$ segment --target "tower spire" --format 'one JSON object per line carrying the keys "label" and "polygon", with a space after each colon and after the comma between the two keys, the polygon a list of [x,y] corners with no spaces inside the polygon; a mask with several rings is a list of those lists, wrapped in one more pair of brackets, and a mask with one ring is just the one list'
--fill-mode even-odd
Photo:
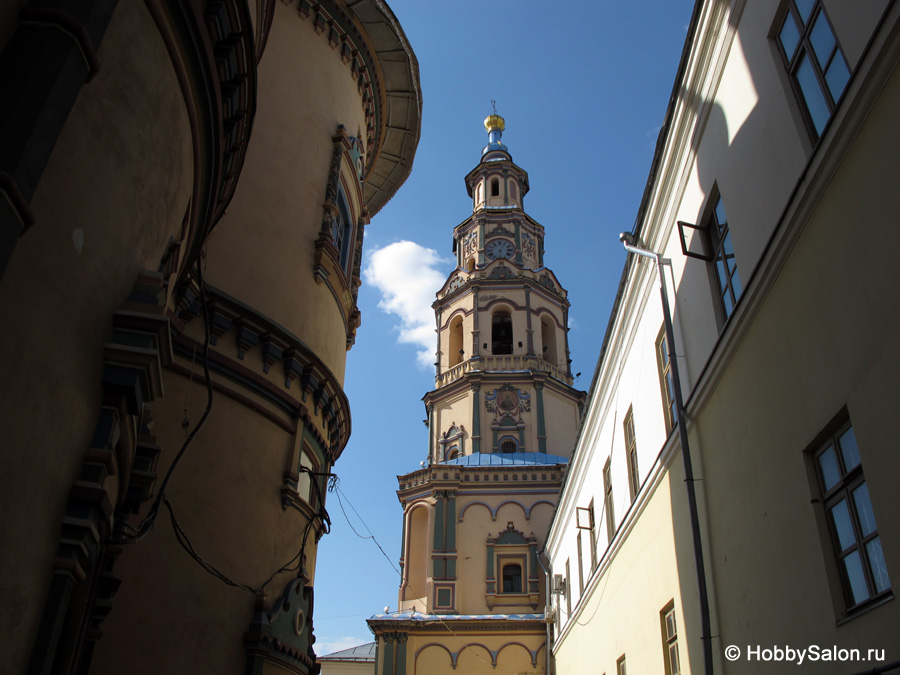
{"label": "tower spire", "polygon": [[487,146],[483,147],[482,154],[483,158],[487,153],[494,151],[502,151],[508,154],[508,149],[501,141],[502,133],[505,129],[505,119],[496,113],[496,101],[492,100],[493,113],[484,120],[484,126],[488,134],[489,141]]}

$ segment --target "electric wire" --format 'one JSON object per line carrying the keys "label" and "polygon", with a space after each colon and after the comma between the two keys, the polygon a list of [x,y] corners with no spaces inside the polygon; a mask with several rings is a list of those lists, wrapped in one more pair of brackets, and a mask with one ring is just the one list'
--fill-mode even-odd
{"label": "electric wire", "polygon": [[196,263],[197,278],[204,323],[204,340],[202,356],[204,376],[206,380],[207,396],[207,405],[201,417],[188,435],[165,475],[156,498],[147,515],[137,528],[128,528],[137,533],[130,535],[121,534],[115,538],[115,543],[126,545],[137,543],[147,536],[153,528],[158,517],[161,506],[166,499],[166,490],[175,470],[183,458],[192,442],[210,415],[214,399],[209,360],[209,353],[211,338],[208,304],[206,298],[201,256],[198,256]]}
{"label": "electric wire", "polygon": [[[199,554],[176,516],[174,508],[166,493],[169,482],[192,442],[207,420],[212,410],[214,397],[209,358],[211,338],[208,303],[203,275],[202,256],[198,256],[196,264],[197,280],[204,325],[204,339],[202,355],[203,374],[206,382],[207,404],[201,417],[190,432],[167,470],[156,498],[147,515],[136,528],[123,520],[118,523],[120,532],[114,540],[116,544],[129,545],[134,544],[145,538],[154,527],[162,506],[166,506],[177,542],[205,571],[229,586],[245,590],[257,596],[261,595],[269,584],[280,574],[286,572],[301,572],[303,555],[310,530],[317,518],[322,522],[322,535],[330,531],[331,520],[324,506],[324,497],[318,480],[311,480],[318,498],[318,509],[315,517],[308,520],[297,552],[284,564],[272,573],[263,583],[256,587],[233,580]],[[191,362],[196,364],[196,344]],[[125,528],[133,534],[128,535],[121,533]],[[314,474],[318,476],[327,475],[337,479],[333,474]],[[185,407],[185,429],[187,426],[187,416]],[[192,369],[190,383],[194,379]],[[307,468],[300,466],[301,472]]]}
{"label": "electric wire", "polygon": [[[341,510],[345,517],[349,526],[356,536],[362,539],[370,539],[378,548],[382,554],[397,574],[402,577],[400,570],[394,564],[363,519],[347,497],[340,489],[338,485],[339,481],[333,483],[333,491],[337,497]],[[347,499],[348,504],[363,525],[369,533],[369,536],[365,536],[359,533],[354,527],[347,514],[343,504],[343,499]]]}

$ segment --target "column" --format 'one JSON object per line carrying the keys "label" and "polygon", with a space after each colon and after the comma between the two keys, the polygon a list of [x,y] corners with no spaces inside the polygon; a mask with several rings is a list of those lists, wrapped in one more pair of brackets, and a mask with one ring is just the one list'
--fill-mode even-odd
{"label": "column", "polygon": [[480,358],[480,350],[481,348],[479,342],[480,338],[479,321],[479,290],[476,286],[473,291],[473,318],[472,349],[471,354],[473,359]]}
{"label": "column", "polygon": [[[455,553],[456,549],[455,537],[456,531],[456,492],[446,492],[447,496],[445,512],[446,522],[446,550]],[[455,555],[446,559],[446,578],[451,579],[456,579],[456,559]]]}
{"label": "column", "polygon": [[395,675],[394,660],[394,634],[390,633],[385,633],[383,637],[384,646],[383,675]]}
{"label": "column", "polygon": [[404,633],[397,633],[397,660],[396,675],[406,675],[406,647],[408,639],[408,634]]}
{"label": "column", "polygon": [[445,517],[445,497],[446,493],[442,491],[437,491],[433,494],[436,500],[434,511],[434,533],[432,553],[433,565],[433,579],[444,579],[446,575],[445,571],[446,567],[446,559],[438,554],[445,550],[445,529],[444,525]]}
{"label": "column", "polygon": [[441,460],[435,456],[434,451],[435,437],[434,428],[434,406],[430,404],[426,406],[428,418],[428,427],[429,445],[428,452],[429,460],[433,462]]}
{"label": "column", "polygon": [[526,314],[527,325],[526,326],[526,345],[527,349],[526,354],[528,356],[535,356],[533,333],[531,301],[531,290],[529,286],[525,286]]}
{"label": "column", "polygon": [[536,400],[537,429],[538,447],[538,451],[542,453],[547,453],[545,420],[543,396],[543,382],[535,382]]}
{"label": "column", "polygon": [[476,384],[472,386],[473,396],[473,410],[472,433],[473,453],[478,453],[481,451],[480,446],[481,435],[480,416],[480,385]]}

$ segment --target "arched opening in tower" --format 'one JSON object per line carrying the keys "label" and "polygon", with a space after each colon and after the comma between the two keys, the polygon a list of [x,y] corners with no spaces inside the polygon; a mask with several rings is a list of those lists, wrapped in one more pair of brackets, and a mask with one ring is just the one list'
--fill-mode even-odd
{"label": "arched opening in tower", "polygon": [[449,352],[448,364],[451,368],[461,363],[464,359],[463,334],[463,321],[461,316],[456,316],[451,322],[449,330],[449,342],[448,346]]}
{"label": "arched opening in tower", "polygon": [[407,601],[422,600],[422,606],[416,608],[421,611],[426,609],[424,603],[426,593],[426,572],[428,568],[428,549],[427,545],[428,525],[428,510],[424,507],[416,507],[409,517],[405,566],[406,577],[406,587],[403,594],[403,600]]}
{"label": "arched opening in tower", "polygon": [[513,334],[511,317],[509,313],[505,311],[496,311],[492,317],[492,355],[508,355],[513,353]]}
{"label": "arched opening in tower", "polygon": [[558,363],[557,355],[556,332],[554,322],[546,316],[541,318],[541,332],[543,359],[548,362],[555,365]]}

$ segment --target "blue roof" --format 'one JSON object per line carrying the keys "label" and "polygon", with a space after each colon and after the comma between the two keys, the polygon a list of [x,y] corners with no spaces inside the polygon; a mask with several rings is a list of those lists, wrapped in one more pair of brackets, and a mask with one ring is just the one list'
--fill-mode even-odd
{"label": "blue roof", "polygon": [[567,464],[569,460],[565,457],[537,452],[517,452],[513,453],[473,453],[442,462],[439,465],[450,465],[471,466],[500,465],[506,466],[517,465],[540,465]]}

